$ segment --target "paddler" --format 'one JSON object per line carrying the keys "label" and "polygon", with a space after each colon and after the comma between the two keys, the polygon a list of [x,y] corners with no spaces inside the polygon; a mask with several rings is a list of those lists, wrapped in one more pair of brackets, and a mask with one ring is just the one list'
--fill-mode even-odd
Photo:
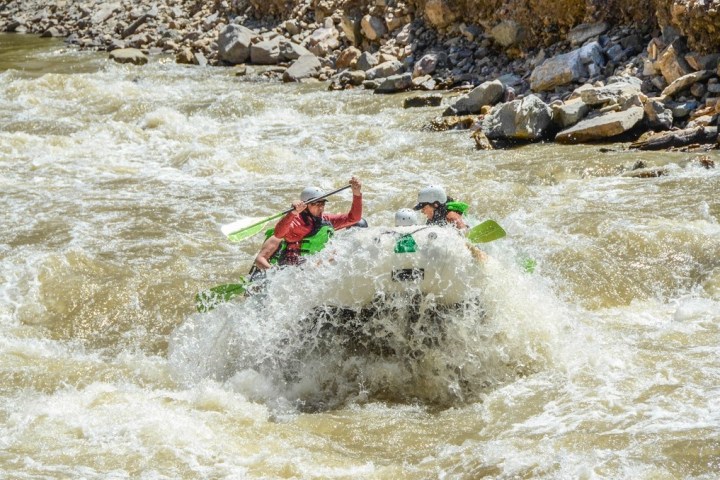
{"label": "paddler", "polygon": [[413,209],[422,212],[427,218],[427,225],[451,225],[464,232],[468,229],[467,225],[461,215],[467,210],[468,205],[464,203],[455,201],[447,195],[445,191],[442,187],[435,185],[431,185],[420,190],[418,194],[418,202]]}
{"label": "paddler", "polygon": [[[456,201],[449,197],[441,186],[431,185],[420,190],[418,196],[418,201],[413,210],[420,211],[427,217],[426,225],[440,225],[438,226],[450,225],[456,228],[461,232],[465,233],[469,229],[462,216],[468,208],[467,204]],[[467,247],[476,260],[483,262],[487,259],[487,254],[475,245],[467,244]]]}
{"label": "paddler", "polygon": [[302,263],[302,256],[316,253],[323,249],[336,230],[352,226],[363,222],[362,215],[362,205],[361,182],[357,177],[353,176],[350,181],[353,198],[350,210],[347,214],[324,214],[326,199],[322,199],[316,202],[306,203],[311,200],[322,196],[324,192],[316,187],[307,187],[300,193],[300,199],[292,204],[293,210],[280,220],[263,245],[260,252],[255,260],[255,265],[258,269],[265,270],[271,267],[273,262],[272,257],[276,255],[277,265],[296,265]]}

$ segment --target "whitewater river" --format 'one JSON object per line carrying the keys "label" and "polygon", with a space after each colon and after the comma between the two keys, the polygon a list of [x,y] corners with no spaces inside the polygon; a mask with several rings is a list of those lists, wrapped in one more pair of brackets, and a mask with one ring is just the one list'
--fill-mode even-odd
{"label": "whitewater river", "polygon": [[[328,92],[325,85],[282,85],[255,76],[237,77],[232,69],[177,66],[170,59],[154,58],[144,67],[114,64],[104,54],[78,53],[53,40],[0,35],[0,478],[17,479],[204,479],[245,478],[451,479],[715,479],[720,473],[720,168],[703,169],[696,153],[632,152],[622,144],[568,147],[546,144],[492,152],[476,151],[468,132],[428,132],[423,128],[446,107],[402,109],[403,96],[381,96],[365,91]],[[373,268],[383,268],[358,239],[392,223],[395,210],[415,203],[418,189],[430,183],[444,184],[450,195],[469,204],[472,223],[494,218],[509,235],[483,246],[490,258],[481,265],[473,260],[449,276],[461,293],[472,299],[462,308],[441,314],[442,329],[421,328],[425,340],[413,343],[409,329],[395,332],[396,349],[356,346],[332,311],[325,316],[335,330],[320,332],[306,325],[311,314],[348,291]],[[246,217],[266,217],[286,209],[306,184],[330,190],[344,186],[353,173],[363,180],[365,233],[337,235],[331,257],[315,271],[284,270],[271,277],[271,295],[226,303],[209,313],[196,313],[193,295],[206,288],[235,281],[247,273],[263,235],[232,244],[220,232],[220,225]],[[392,331],[414,306],[400,296],[365,319],[377,331]],[[639,161],[666,171],[664,176],[638,179],[625,174]],[[350,192],[333,195],[325,210],[342,213],[349,208]],[[538,264],[532,274],[521,263],[530,257]],[[426,298],[420,308],[431,312],[434,300]]]}

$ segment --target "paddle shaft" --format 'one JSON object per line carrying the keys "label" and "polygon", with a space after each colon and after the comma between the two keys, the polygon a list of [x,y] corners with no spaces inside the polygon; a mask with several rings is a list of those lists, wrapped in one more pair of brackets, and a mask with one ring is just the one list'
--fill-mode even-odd
{"label": "paddle shaft", "polygon": [[[310,199],[306,202],[305,203],[307,204],[316,202],[346,189],[351,188],[351,185],[348,184],[338,189],[328,193],[324,194],[321,196]],[[293,210],[292,208],[288,210],[283,213],[288,213]]]}
{"label": "paddle shaft", "polygon": [[[228,237],[242,231],[251,229],[256,226],[265,224],[275,219],[292,212],[294,208],[289,209],[272,216],[261,220],[250,225],[245,226],[241,229],[235,232],[228,233]],[[347,185],[338,189],[320,196],[308,200],[305,204],[316,202],[346,189],[351,188],[351,185]]]}
{"label": "paddle shaft", "polygon": [[[351,188],[351,185],[346,185],[331,192],[322,195],[318,197],[312,198],[305,202],[306,205],[312,203],[319,201],[346,189]],[[291,212],[295,209],[291,208],[284,211],[270,218],[264,221],[269,221]],[[258,222],[261,223],[263,222]]]}

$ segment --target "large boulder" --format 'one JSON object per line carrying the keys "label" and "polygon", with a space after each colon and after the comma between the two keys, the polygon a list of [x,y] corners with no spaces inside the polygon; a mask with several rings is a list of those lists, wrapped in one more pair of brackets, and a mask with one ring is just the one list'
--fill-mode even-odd
{"label": "large boulder", "polygon": [[376,89],[374,93],[394,93],[408,90],[412,85],[412,74],[408,72],[402,74],[392,75],[384,79]]}
{"label": "large boulder", "polygon": [[232,64],[238,64],[245,63],[250,56],[250,49],[253,38],[257,36],[255,32],[243,26],[235,24],[230,24],[222,30],[218,36],[218,56],[220,60]]}
{"label": "large boulder", "polygon": [[283,81],[288,82],[296,82],[303,79],[317,77],[322,66],[320,61],[314,54],[307,54],[298,58],[283,74]]}
{"label": "large boulder", "polygon": [[599,106],[612,103],[617,104],[622,104],[628,99],[635,95],[641,93],[641,84],[628,79],[612,83],[599,87],[585,88],[579,91],[580,97],[585,104],[592,106]]}
{"label": "large boulder", "polygon": [[492,111],[483,121],[482,127],[483,131],[489,139],[504,139],[530,141],[541,139],[546,135],[548,128],[551,124],[552,116],[551,108],[535,95],[530,95],[526,97],[496,106]]}
{"label": "large boulder", "polygon": [[389,77],[389,76],[398,74],[402,72],[404,68],[403,64],[397,60],[393,60],[378,65],[366,71],[366,77],[368,80],[372,80]]}
{"label": "large boulder", "polygon": [[253,64],[274,65],[281,61],[280,44],[280,37],[276,37],[272,39],[267,39],[250,46],[250,59]]}
{"label": "large boulder", "polygon": [[644,110],[642,106],[636,106],[623,111],[611,112],[589,119],[580,122],[568,129],[561,131],[556,135],[555,140],[560,143],[572,144],[603,140],[611,138],[624,133],[630,130],[643,120],[644,114]]}
{"label": "large boulder", "polygon": [[461,115],[479,113],[482,107],[487,105],[492,106],[499,102],[503,97],[505,89],[503,83],[497,80],[482,83],[468,93],[460,97],[445,113],[447,115]]}
{"label": "large boulder", "polygon": [[530,77],[530,86],[533,91],[545,91],[583,79],[593,76],[599,72],[605,61],[601,47],[597,42],[592,42],[576,50],[547,59],[541,65],[534,69]]}

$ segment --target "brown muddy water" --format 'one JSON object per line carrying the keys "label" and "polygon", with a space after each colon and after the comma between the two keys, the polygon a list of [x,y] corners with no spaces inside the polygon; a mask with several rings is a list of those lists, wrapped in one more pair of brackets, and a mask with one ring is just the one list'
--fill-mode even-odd
{"label": "brown muddy water", "polygon": [[[476,152],[467,132],[426,132],[421,128],[446,107],[402,110],[403,95],[381,96],[365,91],[328,92],[324,84],[280,85],[253,75],[237,78],[230,69],[181,66],[161,57],[142,67],[114,64],[102,54],[73,51],[58,41],[0,34],[0,477],[22,479],[123,478],[572,479],[715,479],[720,473],[720,171],[701,168],[694,153],[631,152],[622,144],[567,147],[544,143],[504,151]],[[464,300],[460,308],[443,310],[437,297],[384,296],[363,318],[369,333],[391,332],[392,349],[359,345],[343,327],[347,319],[328,306],[386,264],[372,241],[393,225],[394,211],[415,203],[418,188],[441,183],[453,197],[470,204],[470,222],[494,218],[509,234],[483,246],[491,259],[477,265],[462,247],[448,250],[447,261],[463,265],[445,273]],[[194,293],[245,276],[263,236],[232,244],[220,232],[220,226],[244,217],[266,217],[285,210],[306,184],[334,190],[355,174],[362,178],[368,229],[338,234],[324,264],[270,274],[268,294],[226,303],[207,314],[194,311]],[[638,161],[667,171],[661,178],[635,178],[624,174]],[[331,198],[327,211],[346,211],[351,196],[347,191]],[[311,323],[320,311],[331,328],[320,333]],[[422,312],[411,328],[397,328],[413,312]],[[538,264],[532,274],[521,267],[528,257]]]}

